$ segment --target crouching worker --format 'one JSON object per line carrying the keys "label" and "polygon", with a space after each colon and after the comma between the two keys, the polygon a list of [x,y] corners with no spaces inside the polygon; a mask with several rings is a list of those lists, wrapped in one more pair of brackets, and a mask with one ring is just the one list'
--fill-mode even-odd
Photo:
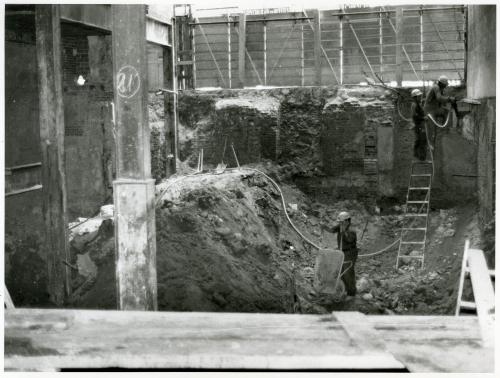
{"label": "crouching worker", "polygon": [[446,106],[450,102],[452,106],[456,106],[456,99],[451,96],[447,96],[443,93],[448,85],[448,79],[445,75],[439,77],[438,81],[433,84],[429,91],[425,100],[424,109],[425,113],[430,115],[435,120],[429,123],[431,127],[427,131],[429,134],[429,140],[432,141],[431,149],[434,149],[437,132],[435,122],[439,123],[443,128],[446,124],[446,121],[448,116],[449,110]]}
{"label": "crouching worker", "polygon": [[352,296],[356,295],[355,263],[358,256],[357,239],[356,232],[351,227],[351,215],[347,212],[341,212],[338,216],[338,224],[331,229],[330,231],[337,234],[337,239],[338,247],[344,254],[344,261],[342,269],[343,274],[341,278],[345,286],[347,295]]}

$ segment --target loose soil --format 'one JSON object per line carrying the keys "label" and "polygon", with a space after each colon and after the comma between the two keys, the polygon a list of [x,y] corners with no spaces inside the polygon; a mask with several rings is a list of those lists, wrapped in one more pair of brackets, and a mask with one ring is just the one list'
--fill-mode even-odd
{"label": "loose soil", "polygon": [[[354,310],[372,314],[450,314],[454,312],[465,238],[470,238],[472,247],[482,245],[473,204],[445,210],[433,210],[430,214],[430,226],[424,268],[420,270],[411,264],[395,269],[397,246],[375,257],[360,257],[356,265],[358,293],[353,299],[336,302],[332,296],[316,294],[312,285],[316,250],[299,237],[285,218],[278,192],[266,178],[250,170],[243,169],[220,174],[188,175],[172,178],[156,186],[158,194],[164,192],[156,212],[158,302],[159,311],[194,311],[324,313],[334,310]],[[358,235],[360,254],[373,253],[398,239],[403,216],[401,206],[384,207],[384,214],[371,214],[364,205],[355,201],[316,202],[288,181],[279,181],[291,219],[308,238],[327,248],[336,248],[336,236],[327,231],[334,225],[337,214],[344,209],[351,212],[354,227]],[[94,234],[75,235],[71,243],[75,255],[88,253],[98,268],[97,277],[70,302],[70,307],[116,309],[113,224],[106,220]],[[260,166],[278,180],[272,166]],[[75,287],[83,285],[84,279],[76,273]]]}

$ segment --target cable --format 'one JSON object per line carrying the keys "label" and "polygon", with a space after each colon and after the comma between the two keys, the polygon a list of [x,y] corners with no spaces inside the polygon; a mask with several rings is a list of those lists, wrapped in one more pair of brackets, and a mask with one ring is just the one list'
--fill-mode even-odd
{"label": "cable", "polygon": [[451,108],[448,112],[447,118],[444,124],[442,125],[437,122],[429,112],[427,115],[427,116],[437,127],[441,128],[445,128],[450,120]]}
{"label": "cable", "polygon": [[257,169],[253,168],[246,167],[245,169],[251,170],[257,172],[261,174],[269,180],[278,191],[280,195],[285,215],[288,221],[292,227],[301,238],[309,244],[319,250],[320,249],[326,249],[319,246],[313,242],[303,235],[293,223],[290,218],[286,209],[286,203],[281,189],[277,183],[269,176],[265,173]]}
{"label": "cable", "polygon": [[[253,171],[258,173],[262,175],[268,179],[278,191],[280,195],[281,201],[286,218],[289,223],[297,234],[306,242],[310,245],[319,250],[328,248],[322,247],[308,239],[295,225],[292,221],[286,209],[286,204],[284,196],[282,191],[280,187],[272,178],[262,171],[255,168],[246,167],[243,169]],[[204,174],[194,174],[183,176],[177,180],[172,182],[166,187],[164,189],[160,195],[156,203],[157,208],[159,203],[165,194],[167,189],[172,185],[176,183],[184,178],[197,175],[198,176],[213,175],[212,171]],[[382,249],[378,251],[372,253],[366,254],[361,254],[357,257],[365,257],[374,256],[380,254],[384,252],[390,248],[395,244],[401,240],[401,237],[394,241],[394,242]],[[352,262],[349,261],[345,263],[350,263],[350,265],[341,273],[340,277],[352,266]],[[233,171],[237,168],[230,168],[229,171]]]}
{"label": "cable", "polygon": [[398,98],[396,105],[397,111],[400,117],[401,118],[405,121],[407,122],[411,122],[412,120],[413,119],[406,118],[402,113],[400,109],[400,105],[402,96],[400,95]]}
{"label": "cable", "polygon": [[380,254],[384,252],[390,248],[401,240],[401,238],[399,238],[394,241],[394,242],[382,249],[376,252],[371,253],[367,254],[361,254],[357,256],[359,257],[365,257],[374,256]]}

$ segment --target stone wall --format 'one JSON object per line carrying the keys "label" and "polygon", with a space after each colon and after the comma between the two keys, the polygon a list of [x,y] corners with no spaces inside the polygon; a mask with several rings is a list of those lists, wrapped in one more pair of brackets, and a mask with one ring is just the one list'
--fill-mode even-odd
{"label": "stone wall", "polygon": [[[403,201],[406,194],[411,164],[413,160],[414,131],[410,124],[399,117],[396,107],[396,95],[384,89],[365,86],[309,87],[200,91],[184,91],[179,97],[179,138],[180,158],[195,167],[199,151],[204,148],[205,166],[214,166],[222,160],[232,166],[236,165],[229,147],[233,142],[241,164],[274,161],[282,178],[292,179],[304,190],[329,199],[354,198],[370,203],[385,197]],[[453,118],[453,129],[438,132],[435,162],[436,176],[432,196],[434,207],[446,207],[475,197],[475,181],[467,177],[476,175],[476,147],[455,126],[458,121]],[[449,88],[449,94],[461,95],[463,89]],[[408,117],[408,110],[402,109]]]}

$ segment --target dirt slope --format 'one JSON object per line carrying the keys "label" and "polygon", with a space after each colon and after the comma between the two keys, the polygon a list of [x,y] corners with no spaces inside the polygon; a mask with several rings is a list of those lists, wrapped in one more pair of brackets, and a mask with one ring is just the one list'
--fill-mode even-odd
{"label": "dirt slope", "polygon": [[[244,170],[215,175],[186,176],[169,180],[158,186],[158,192],[165,192],[156,214],[157,240],[158,305],[160,310],[199,311],[288,312],[319,313],[335,310],[357,310],[367,313],[391,313],[438,314],[453,313],[464,241],[466,237],[471,238],[473,246],[480,243],[476,217],[472,206],[431,212],[429,241],[425,267],[422,271],[410,265],[395,270],[397,247],[370,258],[360,257],[356,266],[359,294],[352,301],[337,303],[331,296],[319,295],[311,288],[316,250],[302,240],[285,220],[278,191],[263,176]],[[403,211],[397,206],[387,215],[369,214],[362,204],[352,201],[325,203],[314,202],[294,186],[282,182],[281,185],[292,220],[307,237],[322,246],[331,248],[336,246],[336,236],[326,231],[334,225],[338,212],[348,209],[353,217],[353,227],[357,231],[361,255],[371,253],[385,247],[398,237]],[[77,252],[88,253],[99,267],[95,284],[74,301],[73,307],[115,308],[113,240],[110,225],[105,223],[94,239]]]}

